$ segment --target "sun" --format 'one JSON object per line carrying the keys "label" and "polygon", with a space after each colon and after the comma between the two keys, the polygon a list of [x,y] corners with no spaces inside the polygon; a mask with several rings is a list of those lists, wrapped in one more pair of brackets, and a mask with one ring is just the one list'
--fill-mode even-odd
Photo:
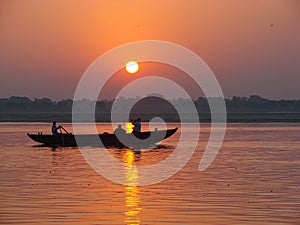
{"label": "sun", "polygon": [[137,62],[133,61],[129,61],[126,65],[126,70],[127,72],[132,74],[137,72],[139,68],[139,66]]}

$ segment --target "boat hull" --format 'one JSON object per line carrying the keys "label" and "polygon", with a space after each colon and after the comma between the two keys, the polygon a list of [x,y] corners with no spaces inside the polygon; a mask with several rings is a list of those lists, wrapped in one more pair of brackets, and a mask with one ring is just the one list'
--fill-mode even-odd
{"label": "boat hull", "polygon": [[134,134],[130,133],[122,134],[118,137],[114,134],[105,133],[101,134],[86,134],[76,135],[70,134],[60,134],[56,135],[44,134],[27,134],[30,138],[36,142],[40,143],[47,146],[75,147],[79,145],[80,146],[89,146],[112,147],[130,147],[137,148],[148,147],[157,143],[173,135],[179,128],[175,128],[173,129],[157,131],[139,132]]}

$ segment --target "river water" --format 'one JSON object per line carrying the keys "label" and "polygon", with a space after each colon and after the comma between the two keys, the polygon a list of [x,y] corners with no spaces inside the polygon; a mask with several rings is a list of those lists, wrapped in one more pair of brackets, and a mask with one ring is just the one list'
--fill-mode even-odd
{"label": "river water", "polygon": [[[37,147],[35,143],[27,137],[26,133],[48,132],[52,124],[42,123],[0,123],[0,173],[0,224],[150,224],[277,224],[300,224],[300,123],[228,124],[225,139],[219,154],[211,165],[203,173],[197,169],[211,130],[209,124],[201,124],[200,140],[193,156],[181,170],[165,181],[149,186],[139,186],[139,173],[137,165],[148,165],[156,163],[168,157],[176,146],[180,135],[180,130],[173,136],[163,142],[161,148],[142,151],[138,154],[131,149],[108,149],[111,155],[123,163],[128,185],[117,184],[96,173],[83,158],[78,148],[61,148]],[[188,132],[193,132],[198,124],[183,124],[169,123],[168,128],[188,126]],[[110,124],[100,123],[96,125],[100,132],[112,132]],[[71,130],[71,124],[63,124],[66,129]],[[90,124],[82,124],[88,131]]]}

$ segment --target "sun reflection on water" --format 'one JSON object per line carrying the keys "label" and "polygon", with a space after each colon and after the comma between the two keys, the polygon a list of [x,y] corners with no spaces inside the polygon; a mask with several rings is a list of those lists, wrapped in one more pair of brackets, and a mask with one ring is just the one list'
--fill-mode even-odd
{"label": "sun reflection on water", "polygon": [[126,125],[126,133],[132,133],[134,126],[132,123],[133,122],[127,122]]}
{"label": "sun reflection on water", "polygon": [[139,207],[140,199],[139,195],[138,180],[139,177],[137,168],[134,164],[135,157],[134,152],[129,150],[128,152],[127,150],[124,156],[124,160],[126,165],[125,170],[127,184],[125,187],[125,195],[126,193],[125,202],[127,210],[127,211],[124,212],[125,218],[124,222],[128,225],[139,225],[141,221],[140,220],[139,215],[141,211],[141,207]]}

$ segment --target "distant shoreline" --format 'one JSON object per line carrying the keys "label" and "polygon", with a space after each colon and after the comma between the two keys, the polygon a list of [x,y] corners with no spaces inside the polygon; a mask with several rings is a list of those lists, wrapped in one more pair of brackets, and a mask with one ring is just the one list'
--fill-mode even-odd
{"label": "distant shoreline", "polygon": [[[234,123],[257,123],[280,122],[300,122],[300,100],[270,100],[256,95],[252,95],[248,97],[241,97],[235,96],[231,99],[213,98],[206,98],[200,97],[193,101],[195,108],[198,113],[200,122],[211,123],[210,103],[225,102],[227,114],[227,122]],[[177,112],[179,105],[185,114],[185,118],[194,118],[187,113],[192,111],[188,107],[188,100],[179,98],[171,100],[166,100],[161,96],[151,95],[145,98],[136,97],[135,99],[127,98],[120,98],[112,100],[107,100],[93,101],[85,99],[76,101],[77,107],[80,106],[79,109],[80,122],[94,122],[86,120],[91,116],[86,116],[91,106],[94,110],[96,116],[92,115],[96,122],[111,122],[111,114],[113,106],[115,112],[119,112],[122,117],[126,119],[124,112],[130,112],[130,119],[141,118],[141,120],[146,122],[158,116],[167,122],[181,122],[180,118]],[[0,98],[0,122],[49,122],[53,121],[62,122],[72,122],[73,100],[67,99],[56,102],[46,98],[32,100],[27,97],[13,96],[9,98]],[[195,122],[188,119],[183,122]],[[135,102],[132,107],[129,106]],[[224,122],[220,120],[215,122]]]}
{"label": "distant shoreline", "polygon": [[[249,112],[245,113],[227,113],[227,122],[232,123],[264,123],[285,122],[287,123],[300,122],[300,113],[294,112],[268,112],[270,113],[262,112],[254,112],[250,113]],[[57,113],[0,113],[0,122],[50,122],[54,121],[61,122],[72,122],[72,113],[61,113],[55,112]],[[131,118],[141,118],[143,122],[147,122],[154,117],[159,116],[154,114],[140,113],[135,114],[131,114]],[[95,122],[111,122],[110,113],[99,113],[95,115]],[[160,116],[167,122],[181,122],[177,114],[166,113]],[[207,123],[211,122],[210,113],[198,113],[200,121],[201,122]],[[83,120],[79,122],[92,122],[90,121]]]}

